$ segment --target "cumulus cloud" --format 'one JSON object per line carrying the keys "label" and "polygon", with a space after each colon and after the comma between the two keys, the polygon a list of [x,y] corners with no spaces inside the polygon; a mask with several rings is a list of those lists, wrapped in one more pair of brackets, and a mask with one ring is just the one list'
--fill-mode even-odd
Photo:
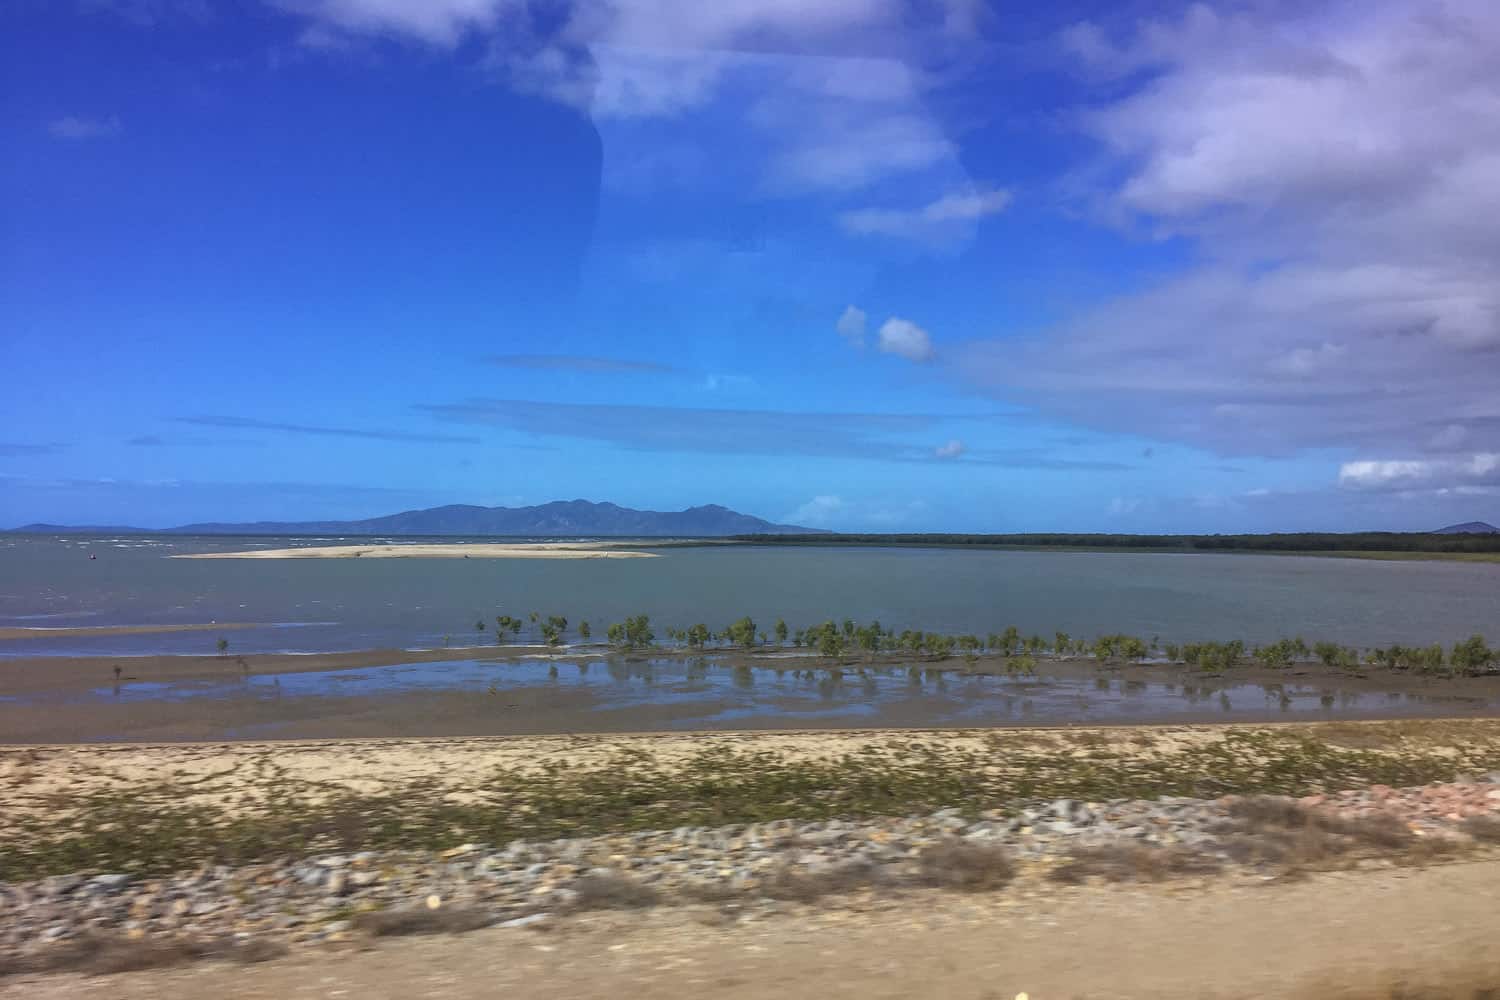
{"label": "cumulus cloud", "polygon": [[929,361],[935,353],[928,332],[913,322],[899,317],[891,317],[880,327],[877,337],[877,347],[881,352],[896,355],[918,363]]}
{"label": "cumulus cloud", "polygon": [[960,457],[965,452],[965,447],[962,441],[957,439],[952,439],[934,449],[934,454],[937,458],[944,459]]}
{"label": "cumulus cloud", "polygon": [[76,141],[108,137],[120,134],[122,130],[120,119],[116,116],[101,118],[74,116],[69,115],[56,119],[48,123],[47,130],[54,138]]}
{"label": "cumulus cloud", "polygon": [[1467,489],[1500,487],[1500,453],[1477,453],[1463,458],[1410,460],[1362,460],[1345,463],[1340,467],[1339,482],[1341,487],[1364,490],[1413,491],[1440,489]]}
{"label": "cumulus cloud", "polygon": [[[1500,8],[1482,0],[1446,0],[1418,6],[1350,2],[1316,6],[1248,5],[1226,14],[1199,4],[1180,17],[1133,25],[1089,24],[1070,30],[1063,43],[1102,86],[1097,100],[1072,120],[1099,144],[1100,162],[1072,179],[1081,209],[1128,233],[1187,240],[1201,263],[1150,289],[1097,305],[1049,329],[952,352],[956,374],[992,392],[1092,426],[1128,430],[1235,454],[1284,455],[1307,449],[1343,448],[1424,463],[1427,452],[1465,447],[1475,454],[1500,450],[1500,396],[1493,391],[1500,354],[1500,231],[1490,223],[1500,212]],[[1462,466],[1439,463],[1429,468],[1434,483]],[[1350,483],[1382,474],[1355,468]]]}
{"label": "cumulus cloud", "polygon": [[1012,193],[1003,189],[972,189],[945,195],[917,209],[868,208],[844,212],[839,217],[840,225],[849,233],[857,235],[879,235],[933,244],[947,243],[969,234],[977,220],[1003,212],[1012,201]]}
{"label": "cumulus cloud", "polygon": [[864,348],[867,325],[867,315],[865,311],[853,305],[849,305],[840,316],[836,324],[837,333],[853,346],[860,348]]}

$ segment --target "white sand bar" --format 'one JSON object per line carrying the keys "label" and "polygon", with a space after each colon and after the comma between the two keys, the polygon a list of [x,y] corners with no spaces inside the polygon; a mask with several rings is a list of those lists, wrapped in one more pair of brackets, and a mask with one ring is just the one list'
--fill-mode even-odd
{"label": "white sand bar", "polygon": [[609,558],[654,558],[658,553],[616,548],[609,542],[548,542],[544,543],[434,543],[412,544],[349,544],[190,554],[171,556],[180,559],[286,559],[309,558],[473,558],[496,559],[586,559]]}

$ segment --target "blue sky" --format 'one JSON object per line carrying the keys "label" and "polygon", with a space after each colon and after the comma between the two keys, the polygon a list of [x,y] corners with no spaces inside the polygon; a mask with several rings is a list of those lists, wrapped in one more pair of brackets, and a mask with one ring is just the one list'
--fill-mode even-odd
{"label": "blue sky", "polygon": [[649,0],[239,0],[22,0],[0,13],[0,350],[0,526],[39,520],[160,526],[203,519],[360,517],[449,502],[518,505],[576,496],[662,510],[713,502],[778,520],[849,530],[1184,531],[1418,528],[1500,512],[1500,127],[1500,15],[1488,2],[1015,5],[959,0],[728,0],[708,5]]}

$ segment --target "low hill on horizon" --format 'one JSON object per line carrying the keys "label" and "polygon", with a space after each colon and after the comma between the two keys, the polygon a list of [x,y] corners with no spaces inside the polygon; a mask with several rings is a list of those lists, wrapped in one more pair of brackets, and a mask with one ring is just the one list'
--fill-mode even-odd
{"label": "low hill on horizon", "polygon": [[1470,521],[1437,529],[1432,533],[1437,534],[1491,534],[1500,533],[1500,529],[1491,524],[1481,521]]}
{"label": "low hill on horizon", "polygon": [[13,533],[130,533],[183,535],[372,535],[533,536],[712,537],[745,534],[819,533],[818,529],[778,524],[712,503],[679,511],[637,510],[606,502],[597,503],[579,499],[524,507],[448,505],[359,520],[317,521],[203,522],[162,529],[60,525],[37,523],[12,529]]}

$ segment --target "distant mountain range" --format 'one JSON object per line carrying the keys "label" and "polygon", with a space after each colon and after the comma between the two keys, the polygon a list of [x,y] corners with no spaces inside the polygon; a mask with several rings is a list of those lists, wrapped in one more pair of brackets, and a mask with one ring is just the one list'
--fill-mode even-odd
{"label": "distant mountain range", "polygon": [[143,529],[114,526],[67,526],[37,523],[14,529],[16,533],[243,535],[510,536],[712,537],[745,534],[818,533],[818,529],[777,524],[716,505],[697,506],[680,511],[649,511],[575,499],[519,508],[450,505],[361,520],[228,523],[198,523],[163,529]]}
{"label": "distant mountain range", "polygon": [[1486,522],[1478,521],[1473,521],[1452,525],[1435,530],[1433,534],[1489,534],[1500,533],[1500,529]]}

